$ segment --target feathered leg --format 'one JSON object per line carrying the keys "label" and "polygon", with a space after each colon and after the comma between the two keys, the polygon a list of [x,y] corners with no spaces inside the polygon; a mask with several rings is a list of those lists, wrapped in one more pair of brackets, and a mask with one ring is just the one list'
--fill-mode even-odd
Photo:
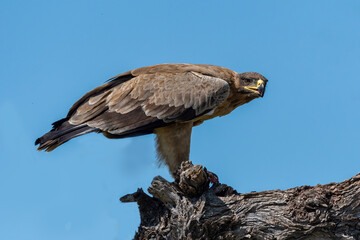
{"label": "feathered leg", "polygon": [[190,123],[177,123],[166,127],[155,129],[157,150],[159,160],[164,162],[167,164],[172,175],[174,175],[175,172],[181,164],[181,162],[189,160],[190,146],[191,134],[193,123],[189,122]]}

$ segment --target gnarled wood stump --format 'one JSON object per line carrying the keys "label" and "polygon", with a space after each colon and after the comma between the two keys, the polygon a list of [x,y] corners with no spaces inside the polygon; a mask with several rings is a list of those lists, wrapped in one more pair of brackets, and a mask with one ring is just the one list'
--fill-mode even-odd
{"label": "gnarled wood stump", "polygon": [[134,239],[257,239],[261,240],[274,239],[349,239],[356,240],[360,239],[360,174],[350,179],[340,183],[332,183],[325,185],[295,187],[284,191],[278,190],[240,194],[230,187],[224,184],[216,183],[209,189],[209,172],[200,165],[194,165],[190,162],[184,162],[178,172],[175,182],[171,183],[159,176],[154,178],[148,190],[154,197],[149,196],[140,189],[135,193],[126,195],[119,200],[123,202],[137,202],[139,207],[141,223]]}

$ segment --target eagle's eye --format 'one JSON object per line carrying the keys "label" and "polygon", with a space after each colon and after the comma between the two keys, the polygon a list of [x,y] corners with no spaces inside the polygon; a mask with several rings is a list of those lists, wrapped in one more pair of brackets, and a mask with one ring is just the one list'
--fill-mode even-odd
{"label": "eagle's eye", "polygon": [[248,84],[252,82],[252,80],[247,78],[244,79],[245,83],[247,83]]}

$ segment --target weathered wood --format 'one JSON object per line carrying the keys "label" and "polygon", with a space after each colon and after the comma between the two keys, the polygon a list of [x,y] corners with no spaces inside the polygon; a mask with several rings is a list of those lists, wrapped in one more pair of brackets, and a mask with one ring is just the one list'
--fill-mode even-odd
{"label": "weathered wood", "polygon": [[199,165],[193,165],[189,162],[184,162],[177,174],[175,182],[171,183],[159,176],[154,178],[151,186],[148,190],[153,197],[148,196],[139,188],[137,192],[125,196],[119,199],[123,202],[138,202],[141,219],[142,220],[134,239],[262,239],[301,239],[308,240],[312,239],[329,240],[338,239],[355,240],[360,239],[360,174],[350,179],[340,183],[332,183],[325,185],[295,187],[284,191],[278,190],[240,194],[225,184],[216,183],[209,189],[209,173]]}

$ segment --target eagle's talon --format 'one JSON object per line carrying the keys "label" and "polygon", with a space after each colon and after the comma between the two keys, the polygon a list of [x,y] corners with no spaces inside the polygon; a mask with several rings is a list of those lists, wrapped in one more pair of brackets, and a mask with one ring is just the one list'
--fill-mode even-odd
{"label": "eagle's talon", "polygon": [[210,183],[215,184],[215,183],[219,183],[219,180],[216,174],[211,173],[211,175],[209,175],[209,179]]}
{"label": "eagle's talon", "polygon": [[208,179],[211,184],[215,184],[219,183],[219,179],[217,175],[215,173],[208,171],[205,167],[204,169],[207,174],[208,178]]}

